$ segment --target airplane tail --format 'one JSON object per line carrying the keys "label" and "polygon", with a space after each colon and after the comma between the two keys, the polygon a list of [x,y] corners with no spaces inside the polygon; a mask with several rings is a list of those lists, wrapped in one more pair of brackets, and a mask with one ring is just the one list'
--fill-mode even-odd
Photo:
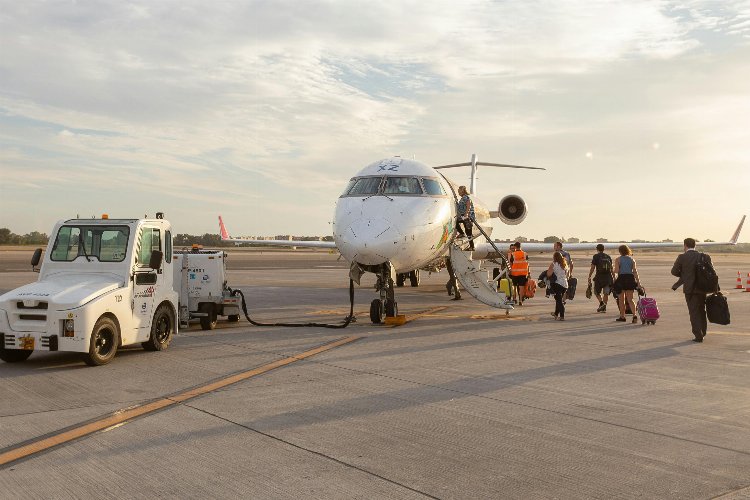
{"label": "airplane tail", "polygon": [[746,217],[744,214],[739,224],[730,241],[731,244],[736,244],[739,238],[740,233],[742,229]]}
{"label": "airplane tail", "polygon": [[220,234],[222,240],[226,240],[230,239],[230,237],[223,222],[222,218],[219,214],[218,218],[219,222]]}

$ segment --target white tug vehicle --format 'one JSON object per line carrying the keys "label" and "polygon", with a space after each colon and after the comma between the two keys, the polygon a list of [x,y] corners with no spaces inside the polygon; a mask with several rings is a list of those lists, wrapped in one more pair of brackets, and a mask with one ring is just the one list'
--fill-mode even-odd
{"label": "white tug vehicle", "polygon": [[[178,318],[183,326],[187,326],[190,317],[207,317],[211,329],[217,312],[232,316],[230,320],[238,320],[239,312],[236,303],[222,307],[222,298],[211,297],[216,310],[200,304],[195,299],[179,302],[181,288],[196,290],[188,281],[197,273],[187,274],[182,283],[174,283],[183,272],[175,272],[174,267],[179,266],[188,271],[183,259],[173,254],[171,224],[158,212],[155,219],[108,219],[106,215],[99,219],[75,219],[58,222],[53,229],[49,245],[43,260],[38,280],[0,296],[0,359],[6,362],[25,361],[35,350],[79,352],[88,365],[102,365],[111,361],[120,346],[140,344],[147,350],[158,351],[166,349],[177,332]],[[32,266],[38,266],[43,251],[38,248],[32,260]],[[191,315],[188,302],[201,311]],[[226,290],[226,281],[217,285]],[[205,281],[212,281],[201,275]]]}

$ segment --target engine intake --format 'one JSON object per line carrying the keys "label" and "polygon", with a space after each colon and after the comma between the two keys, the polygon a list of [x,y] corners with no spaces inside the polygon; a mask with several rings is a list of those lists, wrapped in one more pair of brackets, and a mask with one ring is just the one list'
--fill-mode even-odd
{"label": "engine intake", "polygon": [[520,196],[514,195],[508,195],[501,199],[498,208],[497,217],[504,223],[510,225],[516,225],[522,222],[525,218],[527,214],[527,207],[525,201]]}

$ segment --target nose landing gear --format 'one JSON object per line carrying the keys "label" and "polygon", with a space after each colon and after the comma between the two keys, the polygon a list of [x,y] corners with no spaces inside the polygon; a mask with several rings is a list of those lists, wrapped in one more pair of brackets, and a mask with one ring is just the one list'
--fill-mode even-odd
{"label": "nose landing gear", "polygon": [[398,315],[398,307],[395,299],[394,282],[392,275],[392,269],[390,263],[386,262],[381,266],[381,270],[377,274],[377,280],[376,289],[380,295],[380,299],[375,299],[371,302],[370,311],[370,318],[373,324],[378,324],[383,323],[386,317],[393,317]]}

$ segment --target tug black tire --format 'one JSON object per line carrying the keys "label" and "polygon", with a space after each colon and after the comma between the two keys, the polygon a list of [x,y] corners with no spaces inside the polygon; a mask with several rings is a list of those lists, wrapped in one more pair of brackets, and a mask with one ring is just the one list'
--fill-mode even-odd
{"label": "tug black tire", "polygon": [[399,287],[403,287],[405,283],[406,275],[405,273],[398,273],[396,279],[396,286]]}
{"label": "tug black tire", "polygon": [[228,316],[227,317],[227,321],[230,322],[239,322],[240,320],[240,315],[230,315]]}
{"label": "tug black tire", "polygon": [[145,350],[152,351],[161,351],[168,348],[174,335],[175,327],[175,315],[171,308],[166,304],[162,304],[157,309],[153,318],[149,339],[141,344]]}
{"label": "tug black tire", "polygon": [[0,360],[1,360],[7,363],[12,363],[25,361],[33,352],[33,350],[28,350],[8,349],[0,348]]}
{"label": "tug black tire", "polygon": [[84,355],[83,359],[85,363],[91,366],[100,366],[108,363],[115,357],[120,340],[120,332],[118,327],[114,320],[105,316],[98,319],[93,328],[90,340],[89,352]]}

